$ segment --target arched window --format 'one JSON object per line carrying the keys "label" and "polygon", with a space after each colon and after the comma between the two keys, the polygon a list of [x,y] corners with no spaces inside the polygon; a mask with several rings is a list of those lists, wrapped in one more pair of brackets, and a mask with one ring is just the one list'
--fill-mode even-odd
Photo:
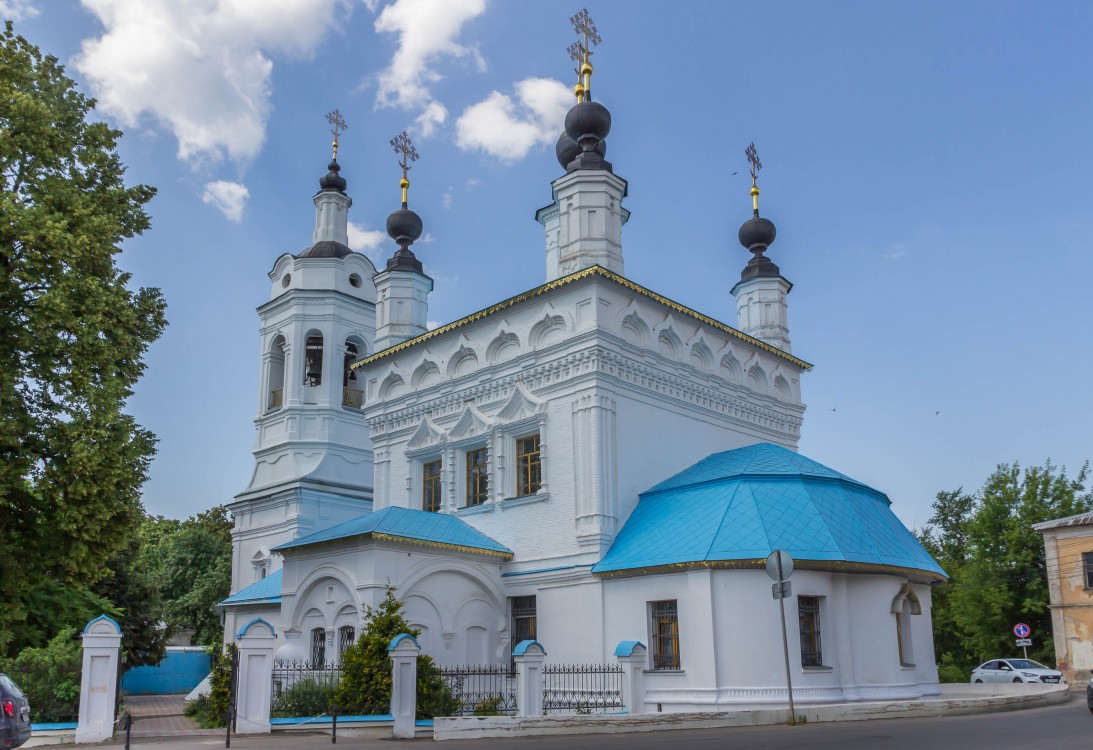
{"label": "arched window", "polygon": [[921,605],[910,583],[905,583],[893,601],[891,610],[896,620],[896,629],[899,659],[902,667],[914,667],[914,647],[911,618],[912,616],[921,614]]}
{"label": "arched window", "polygon": [[341,661],[342,657],[347,649],[355,642],[355,628],[349,624],[338,628],[338,651],[339,661]]}
{"label": "arched window", "polygon": [[314,628],[311,632],[311,661],[314,668],[319,668],[326,662],[326,633],[324,628]]}
{"label": "arched window", "polygon": [[312,334],[307,337],[305,347],[305,361],[304,384],[312,387],[319,386],[322,381],[323,355],[323,337],[319,334]]}
{"label": "arched window", "polygon": [[285,352],[285,337],[278,335],[274,340],[270,351],[268,384],[269,390],[269,396],[267,404],[267,410],[271,411],[281,408],[284,401],[285,363],[286,359]]}
{"label": "arched window", "polygon": [[347,407],[360,408],[363,401],[363,392],[358,386],[357,374],[351,367],[352,363],[359,357],[358,345],[352,340],[346,340],[345,345],[345,352],[343,364],[343,395],[342,404]]}

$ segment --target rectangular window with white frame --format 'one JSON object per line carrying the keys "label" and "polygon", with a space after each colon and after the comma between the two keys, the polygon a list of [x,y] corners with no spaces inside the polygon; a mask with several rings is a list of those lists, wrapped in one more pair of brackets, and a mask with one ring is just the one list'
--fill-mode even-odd
{"label": "rectangular window with white frame", "polygon": [[536,494],[540,490],[542,483],[541,460],[541,447],[540,432],[517,438],[515,442],[516,454],[516,468],[517,476],[516,497],[522,497]]}
{"label": "rectangular window with white frame", "polygon": [[489,475],[489,465],[488,448],[484,446],[480,448],[470,449],[465,452],[465,489],[466,507],[472,507],[484,504],[488,499]]}
{"label": "rectangular window with white frame", "polygon": [[441,477],[442,462],[440,458],[422,463],[422,510],[429,512],[439,512],[442,506]]}
{"label": "rectangular window with white frame", "polygon": [[652,670],[681,670],[677,600],[649,601],[650,634]]}

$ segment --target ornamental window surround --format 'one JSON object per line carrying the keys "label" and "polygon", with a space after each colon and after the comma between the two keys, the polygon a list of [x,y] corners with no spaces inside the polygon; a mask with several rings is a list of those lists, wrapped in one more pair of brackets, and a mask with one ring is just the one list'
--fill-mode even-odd
{"label": "ornamental window surround", "polygon": [[442,460],[438,458],[433,460],[422,463],[421,468],[422,479],[421,484],[421,509],[428,512],[439,512],[442,507],[442,483],[441,478]]}
{"label": "ornamental window surround", "polygon": [[898,654],[901,667],[912,669],[915,665],[913,643],[912,616],[921,614],[921,604],[909,582],[903,585],[892,603],[891,610],[895,618]]}
{"label": "ornamental window surround", "polygon": [[490,470],[489,451],[486,445],[481,447],[469,449],[464,452],[465,476],[464,474],[465,507],[472,507],[481,505],[487,502],[489,498],[489,476]]}
{"label": "ornamental window surround", "polygon": [[649,626],[651,649],[652,670],[680,670],[681,666],[677,600],[649,601]]}
{"label": "ornamental window surround", "polygon": [[515,438],[516,497],[522,497],[536,494],[540,489],[542,484],[541,441],[540,432]]}

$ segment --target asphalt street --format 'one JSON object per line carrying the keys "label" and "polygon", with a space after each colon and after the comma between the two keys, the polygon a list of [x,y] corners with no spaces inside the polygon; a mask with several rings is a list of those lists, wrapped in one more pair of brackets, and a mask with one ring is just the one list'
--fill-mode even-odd
{"label": "asphalt street", "polygon": [[[575,750],[582,748],[630,750],[690,750],[746,748],[752,750],[1025,750],[1043,748],[1053,750],[1093,750],[1093,714],[1086,708],[1084,695],[1077,695],[1067,704],[1036,709],[971,716],[882,720],[779,726],[727,728],[623,734],[447,741],[438,745],[427,739],[396,743],[435,746],[440,750]],[[328,734],[281,734],[256,738],[232,737],[232,750],[282,749],[287,750],[314,750],[332,748]],[[133,741],[133,748],[172,750],[210,750],[224,747],[223,738],[193,737],[158,741],[147,740]],[[336,748],[390,749],[394,740],[365,740],[340,736]]]}

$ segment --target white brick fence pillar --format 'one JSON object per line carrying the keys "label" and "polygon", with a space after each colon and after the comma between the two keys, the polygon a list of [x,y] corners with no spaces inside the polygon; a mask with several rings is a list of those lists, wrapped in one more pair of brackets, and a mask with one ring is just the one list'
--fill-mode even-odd
{"label": "white brick fence pillar", "polygon": [[622,690],[624,709],[628,714],[638,714],[645,713],[645,700],[644,671],[647,666],[647,650],[644,644],[637,641],[621,641],[615,649],[615,655],[623,671],[623,681]]}
{"label": "white brick fence pillar", "polygon": [[535,640],[525,640],[518,644],[513,652],[517,673],[517,692],[518,716],[534,717],[543,715],[543,666],[546,654],[545,649]]}
{"label": "white brick fence pillar", "polygon": [[261,618],[255,618],[242,627],[237,634],[238,664],[236,702],[236,734],[271,733],[270,714],[272,672],[276,634],[272,625]]}
{"label": "white brick fence pillar", "polygon": [[87,623],[82,634],[82,670],[79,715],[75,741],[79,743],[99,742],[110,739],[113,735],[114,726],[121,632],[118,623],[104,614]]}
{"label": "white brick fence pillar", "polygon": [[390,712],[393,718],[393,726],[392,737],[402,739],[413,739],[415,735],[417,676],[417,660],[421,650],[420,646],[414,637],[406,632],[393,638],[387,650],[392,663],[392,686]]}

